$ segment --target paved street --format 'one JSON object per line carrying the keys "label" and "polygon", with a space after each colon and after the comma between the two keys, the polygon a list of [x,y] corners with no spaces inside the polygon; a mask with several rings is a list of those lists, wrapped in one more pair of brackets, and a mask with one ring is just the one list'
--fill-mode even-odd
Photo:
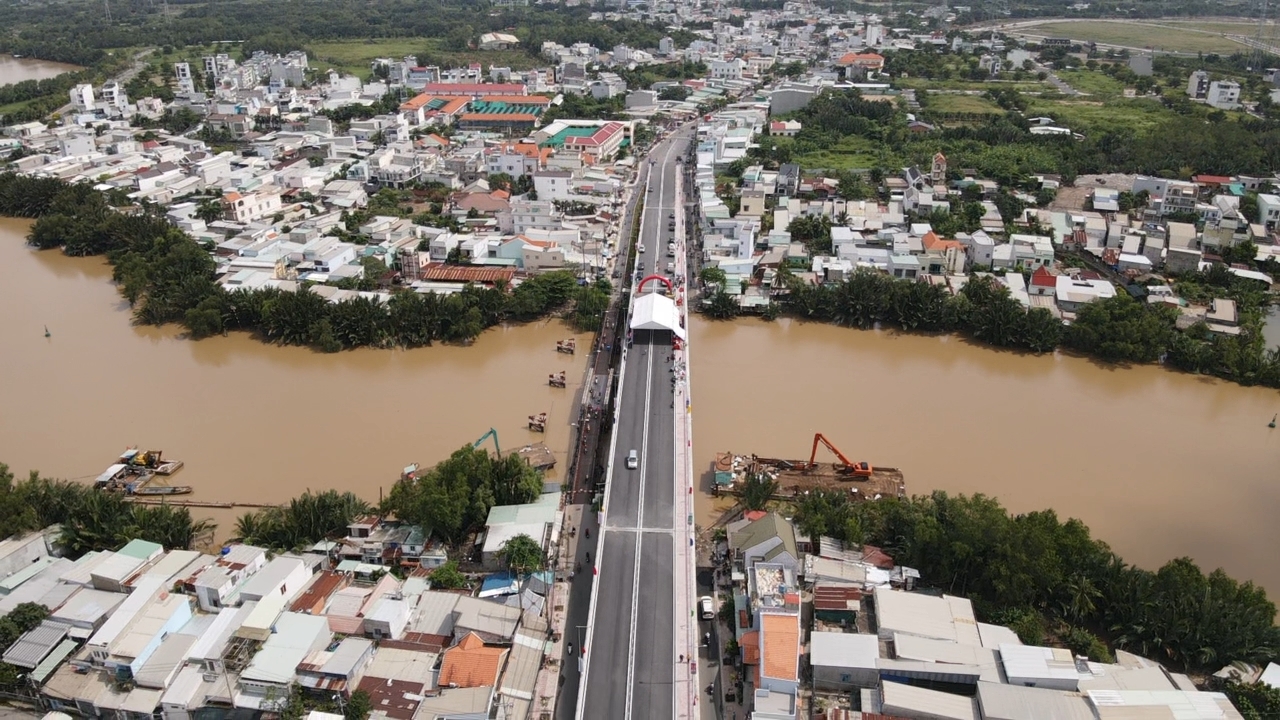
{"label": "paved street", "polygon": [[[675,477],[675,422],[672,352],[669,333],[637,332],[628,354],[619,392],[619,416],[611,453],[605,526],[600,532],[599,587],[588,632],[585,687],[576,716],[580,718],[674,718],[675,711],[674,679],[677,666],[674,583],[675,489],[678,481]],[[666,273],[670,215],[679,211],[678,157],[687,149],[687,131],[659,144],[652,154],[649,183],[653,191],[636,189],[646,193],[640,237],[646,252],[638,254],[636,271],[645,275]],[[627,458],[634,449],[639,468],[627,469]]]}

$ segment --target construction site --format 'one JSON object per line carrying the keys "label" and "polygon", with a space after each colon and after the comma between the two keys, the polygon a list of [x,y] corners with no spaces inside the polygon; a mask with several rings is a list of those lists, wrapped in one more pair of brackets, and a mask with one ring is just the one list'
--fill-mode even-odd
{"label": "construction site", "polygon": [[[796,460],[735,454],[731,452],[717,453],[714,463],[713,493],[717,495],[738,495],[744,481],[754,475],[762,475],[779,483],[774,499],[786,500],[816,489],[847,491],[853,500],[874,500],[886,497],[906,497],[904,473],[897,467],[876,466],[869,463],[851,461],[821,433],[815,433],[809,460]],[[836,457],[835,462],[819,462],[817,457],[820,444]]]}

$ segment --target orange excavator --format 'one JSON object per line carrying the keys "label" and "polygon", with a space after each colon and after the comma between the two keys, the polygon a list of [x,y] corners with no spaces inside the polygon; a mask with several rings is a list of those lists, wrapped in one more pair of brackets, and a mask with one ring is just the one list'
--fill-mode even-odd
{"label": "orange excavator", "polygon": [[820,443],[833,453],[844,467],[844,472],[857,477],[871,477],[875,470],[868,462],[852,462],[838,449],[820,433],[815,433],[810,459],[804,470],[810,470],[816,467],[816,454]]}

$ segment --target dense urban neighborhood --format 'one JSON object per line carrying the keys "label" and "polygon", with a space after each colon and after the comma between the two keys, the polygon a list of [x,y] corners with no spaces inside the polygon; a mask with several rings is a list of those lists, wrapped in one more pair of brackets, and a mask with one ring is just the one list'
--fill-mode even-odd
{"label": "dense urban neighborhood", "polygon": [[[192,487],[148,483],[168,473],[136,462],[136,447],[91,483],[15,477],[0,463],[0,688],[6,700],[56,717],[579,720],[619,706],[624,717],[786,720],[1254,720],[1280,710],[1280,632],[1264,590],[1178,558],[1153,572],[1127,564],[1079,522],[1048,512],[1013,514],[985,496],[909,495],[902,470],[852,462],[819,433],[808,463],[719,452],[713,470],[692,467],[688,319],[792,318],[855,328],[962,334],[981,344],[1041,355],[1062,349],[1113,367],[1147,363],[1242,384],[1280,388],[1273,291],[1280,264],[1280,78],[1275,48],[1255,40],[1234,54],[1174,52],[1004,31],[971,7],[853,10],[804,2],[565,4],[494,0],[491,7],[397,20],[382,7],[316,13],[313,35],[297,8],[264,9],[253,3],[210,36],[203,10],[164,9],[160,21],[114,7],[125,44],[97,35],[80,45],[36,37],[58,21],[46,9],[2,10],[29,25],[0,41],[5,53],[81,64],[74,72],[0,86],[0,215],[29,220],[28,245],[73,256],[104,256],[137,325],[179,325],[191,341],[236,333],[324,352],[473,344],[488,327],[559,317],[590,341],[558,340],[553,353],[586,355],[585,381],[552,372],[546,385],[571,391],[569,449],[537,443],[503,453],[495,430],[437,462],[407,466],[391,491],[309,492],[282,506],[249,499],[233,529],[193,519]],[[714,525],[694,524],[694,495],[734,496]],[[528,416],[528,432],[547,432],[545,412]],[[661,525],[645,525],[645,509],[660,504]],[[820,440],[841,462],[816,463]],[[628,686],[598,689],[615,671]],[[280,27],[252,32],[276,11]],[[610,607],[611,587],[631,605]]]}

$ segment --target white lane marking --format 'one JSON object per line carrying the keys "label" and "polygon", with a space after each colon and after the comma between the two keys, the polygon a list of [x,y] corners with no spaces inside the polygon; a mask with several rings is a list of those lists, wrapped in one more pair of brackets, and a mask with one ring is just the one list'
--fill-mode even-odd
{"label": "white lane marking", "polygon": [[[625,718],[631,718],[634,698],[636,642],[640,570],[642,546],[642,535],[638,535],[635,548],[628,648],[627,683],[625,710]],[[646,375],[645,402],[642,431],[640,481],[636,526],[643,527],[645,486],[645,481],[649,467],[648,456],[648,438],[652,389],[653,363],[655,348],[650,341],[647,348],[648,364]],[[660,199],[665,189],[665,172],[660,176],[659,187]]]}

